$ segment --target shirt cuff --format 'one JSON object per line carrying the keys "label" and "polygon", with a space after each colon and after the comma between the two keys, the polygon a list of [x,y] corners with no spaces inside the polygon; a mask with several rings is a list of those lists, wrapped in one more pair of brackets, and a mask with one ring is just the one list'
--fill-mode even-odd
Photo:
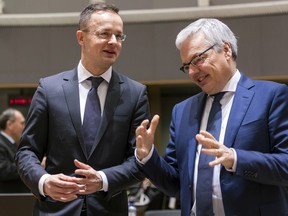
{"label": "shirt cuff", "polygon": [[143,165],[146,163],[147,163],[147,162],[152,156],[153,150],[154,152],[154,144],[153,144],[151,149],[149,153],[146,157],[141,160],[138,158],[136,151],[136,150],[135,148],[134,154],[137,161],[139,163]]}
{"label": "shirt cuff", "polygon": [[44,183],[46,179],[51,175],[49,174],[44,174],[40,179],[38,183],[38,188],[40,195],[45,196],[44,191]]}
{"label": "shirt cuff", "polygon": [[103,183],[102,188],[101,190],[107,192],[108,190],[108,182],[106,174],[102,171],[98,171],[98,173],[101,177],[103,182],[101,183]]}
{"label": "shirt cuff", "polygon": [[237,164],[237,154],[234,148],[229,148],[233,151],[234,157],[234,162],[232,168],[228,169],[226,169],[227,171],[232,172],[236,172]]}

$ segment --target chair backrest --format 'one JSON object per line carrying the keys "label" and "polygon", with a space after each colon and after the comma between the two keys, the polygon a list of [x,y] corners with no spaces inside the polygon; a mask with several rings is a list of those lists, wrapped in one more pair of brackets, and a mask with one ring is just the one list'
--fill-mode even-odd
{"label": "chair backrest", "polygon": [[180,209],[176,209],[178,210],[150,210],[145,212],[145,216],[180,216],[181,214],[181,213]]}
{"label": "chair backrest", "polygon": [[18,215],[25,216],[30,216],[34,213],[33,212],[34,203],[36,199],[31,193],[13,193],[9,194],[0,194],[0,215],[3,216],[20,216]]}

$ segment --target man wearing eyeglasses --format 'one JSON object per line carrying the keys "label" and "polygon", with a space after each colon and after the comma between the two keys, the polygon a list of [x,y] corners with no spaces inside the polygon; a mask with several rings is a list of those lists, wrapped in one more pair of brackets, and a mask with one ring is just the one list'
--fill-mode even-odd
{"label": "man wearing eyeglasses", "polygon": [[136,131],[136,144],[137,148],[135,152],[139,166],[150,180],[165,193],[170,196],[179,196],[181,201],[181,216],[193,215],[202,216],[225,216],[237,215],[241,216],[274,215],[288,215],[288,89],[287,85],[266,81],[260,81],[252,80],[239,71],[236,66],[237,50],[237,41],[232,31],[223,23],[216,19],[199,19],[186,27],[177,36],[176,45],[180,52],[180,56],[183,63],[181,70],[189,75],[190,79],[204,91],[174,106],[170,128],[170,138],[166,151],[165,157],[161,158],[154,147],[154,134],[159,121],[159,115],[154,116],[147,130],[148,120],[143,121]]}
{"label": "man wearing eyeglasses", "polygon": [[[34,215],[64,216],[111,215],[128,216],[128,201],[126,189],[132,185],[144,179],[135,162],[134,152],[135,144],[135,129],[144,119],[149,118],[149,105],[145,86],[114,71],[111,67],[119,57],[123,42],[126,37],[123,32],[123,22],[115,6],[104,3],[95,3],[87,6],[80,15],[79,30],[75,33],[81,49],[81,59],[77,67],[59,74],[41,79],[32,101],[27,121],[16,157],[19,172],[23,180],[37,198]],[[45,170],[41,165],[41,160],[46,156]]]}

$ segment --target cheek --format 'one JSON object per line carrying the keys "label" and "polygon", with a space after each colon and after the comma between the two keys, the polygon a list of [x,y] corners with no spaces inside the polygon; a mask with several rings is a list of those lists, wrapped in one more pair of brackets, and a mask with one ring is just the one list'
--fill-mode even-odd
{"label": "cheek", "polygon": [[215,77],[213,78],[218,79],[216,78],[221,79],[223,73],[224,75],[226,70],[227,70],[227,65],[228,67],[226,60],[222,58],[217,58],[219,59],[214,59],[209,62],[210,68],[212,72]]}
{"label": "cheek", "polygon": [[119,45],[119,48],[117,49],[118,51],[118,56],[120,54],[122,49],[122,45]]}

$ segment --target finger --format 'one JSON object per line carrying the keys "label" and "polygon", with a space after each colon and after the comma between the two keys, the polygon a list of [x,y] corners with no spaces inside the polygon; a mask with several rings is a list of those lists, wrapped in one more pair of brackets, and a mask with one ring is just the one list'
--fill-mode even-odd
{"label": "finger", "polygon": [[200,143],[201,143],[203,147],[208,148],[212,148],[212,145],[209,143],[211,143],[211,139],[206,138],[205,136],[201,134],[197,134],[195,137],[199,144]]}
{"label": "finger", "polygon": [[151,143],[147,142],[146,143],[141,135],[138,135],[136,138],[136,152],[137,158],[141,160],[146,157],[149,153],[151,149],[152,145]]}
{"label": "finger", "polygon": [[210,162],[209,161],[209,166],[213,167],[214,166],[221,164],[223,161],[224,160],[220,157],[218,158],[217,158],[214,160]]}
{"label": "finger", "polygon": [[72,193],[64,193],[54,192],[49,195],[51,197],[55,200],[57,200],[63,202],[67,202],[77,199],[78,197],[77,195],[78,191],[76,191]]}
{"label": "finger", "polygon": [[159,122],[160,116],[158,115],[154,115],[151,121],[150,128],[149,127],[151,134],[153,134],[154,135]]}
{"label": "finger", "polygon": [[137,137],[136,135],[136,148],[141,148],[146,145],[144,144],[142,135],[138,135]]}
{"label": "finger", "polygon": [[55,175],[50,182],[52,182],[50,183],[61,188],[75,188],[78,186],[75,183],[75,179],[76,177],[69,176],[62,174],[58,174],[60,175]]}
{"label": "finger", "polygon": [[136,132],[136,137],[138,136],[142,136],[146,134],[144,133],[148,132],[146,131],[146,127],[144,127],[141,123],[141,125],[137,127]]}
{"label": "finger", "polygon": [[82,186],[84,187],[79,190],[79,194],[85,194],[87,190],[87,186],[85,185]]}
{"label": "finger", "polygon": [[212,134],[207,131],[202,130],[201,129],[200,134],[206,138],[207,138],[211,139],[216,140]]}
{"label": "finger", "polygon": [[201,151],[201,153],[207,154],[213,156],[217,157],[216,156],[217,152],[216,151],[218,150],[206,148],[202,148]]}
{"label": "finger", "polygon": [[61,201],[68,201],[77,198],[77,196],[76,195],[79,189],[77,184],[72,182],[68,182],[61,179],[65,179],[66,176],[61,174],[59,175],[52,175],[45,180],[44,183],[44,193],[50,196],[54,199]]}
{"label": "finger", "polygon": [[197,134],[195,138],[196,138],[196,140],[200,143],[206,148],[214,148],[218,149],[220,146],[218,142],[217,143],[217,139],[216,141],[213,136],[209,138],[210,137],[206,137],[201,133],[202,134]]}
{"label": "finger", "polygon": [[79,178],[75,181],[78,183],[84,183],[82,182],[86,183],[86,180],[84,179],[96,179],[100,178],[96,175],[96,170],[95,170],[92,168],[88,169],[90,170],[80,169],[76,169],[75,172],[76,175],[84,177],[85,178]]}
{"label": "finger", "polygon": [[86,177],[82,175],[77,175],[77,177],[72,176],[68,176],[62,174],[58,175],[59,179],[59,181],[57,182],[49,183],[56,187],[59,187],[58,191],[60,191],[65,194],[66,193],[76,193],[80,190],[83,189],[83,184],[85,184],[85,182],[83,179]]}
{"label": "finger", "polygon": [[140,126],[141,126],[145,129],[146,129],[148,124],[149,124],[149,120],[147,119],[145,120],[143,120]]}
{"label": "finger", "polygon": [[74,159],[74,162],[75,166],[81,169],[89,169],[90,167],[90,166],[81,162],[76,159]]}
{"label": "finger", "polygon": [[143,120],[141,124],[136,129],[136,136],[141,135],[143,136],[144,135],[148,132],[147,131],[146,129],[148,124],[149,124],[149,120],[147,119],[145,120]]}

